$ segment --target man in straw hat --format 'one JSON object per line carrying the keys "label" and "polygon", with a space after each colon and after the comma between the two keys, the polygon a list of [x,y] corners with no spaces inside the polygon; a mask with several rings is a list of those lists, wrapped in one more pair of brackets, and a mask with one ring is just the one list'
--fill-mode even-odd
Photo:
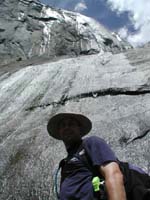
{"label": "man in straw hat", "polygon": [[[60,196],[59,194],[60,200],[91,200],[98,199],[119,200],[129,200],[133,199],[140,200],[146,200],[150,199],[150,194],[147,188],[150,188],[150,181],[149,176],[140,169],[136,167],[132,166],[128,164],[124,164],[117,159],[114,153],[103,139],[95,136],[87,137],[83,139],[82,137],[89,133],[92,127],[91,121],[85,116],[80,114],[72,113],[61,113],[52,117],[48,122],[47,129],[50,135],[56,139],[63,141],[66,148],[68,154],[67,158],[61,161],[61,175]],[[101,193],[103,192],[99,189],[100,181],[93,182],[98,179],[93,179],[96,175],[103,178],[105,183],[105,190],[106,196]],[[135,173],[138,184],[138,187],[134,187],[135,183]],[[130,177],[130,188],[128,182],[124,177]],[[127,172],[125,176],[124,171],[130,171],[130,176]],[[138,176],[145,177],[141,179],[137,178]],[[95,184],[99,184],[98,185],[98,189],[94,189],[97,187]]]}

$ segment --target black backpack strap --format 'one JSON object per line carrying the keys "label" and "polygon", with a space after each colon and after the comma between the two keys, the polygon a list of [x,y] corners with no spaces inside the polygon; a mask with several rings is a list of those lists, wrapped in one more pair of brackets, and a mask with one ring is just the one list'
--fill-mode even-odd
{"label": "black backpack strap", "polygon": [[97,176],[101,177],[100,173],[97,167],[93,165],[93,164],[92,160],[87,151],[86,146],[84,143],[84,140],[79,148],[78,153],[82,148],[85,152],[84,157],[82,157],[78,154],[77,153],[78,160],[79,158],[81,162],[82,160],[82,162],[89,170],[90,171],[91,171],[93,175],[94,176],[92,177]]}
{"label": "black backpack strap", "polygon": [[55,172],[54,177],[54,189],[53,187],[55,194],[56,192],[56,196],[58,200],[60,199],[58,189],[59,191],[58,186],[58,175],[61,169],[61,175],[60,186],[61,184],[66,177],[63,175],[63,168],[65,164],[68,159],[68,157],[65,158],[64,158],[60,161],[58,166]]}
{"label": "black backpack strap", "polygon": [[63,168],[68,159],[68,157],[67,157],[63,159],[62,159],[59,164],[59,169],[61,169],[61,175],[60,186],[61,184],[64,180],[66,177],[66,175],[64,173]]}
{"label": "black backpack strap", "polygon": [[119,162],[119,165],[124,177],[124,183],[127,196],[127,199],[132,200],[149,200],[150,198],[150,178],[148,174],[143,174],[133,169],[130,169],[129,164],[126,162]]}
{"label": "black backpack strap", "polygon": [[[86,168],[87,166],[87,169],[91,172],[92,172],[93,177],[97,176],[100,177],[101,181],[104,180],[104,179],[100,173],[99,169],[97,168],[99,167],[94,166],[91,158],[88,153],[86,149],[86,145],[84,144],[84,140],[82,143],[75,154],[72,155],[72,157],[75,157],[83,163]],[[64,180],[66,177],[64,172],[63,174],[63,168],[67,162],[70,158],[69,156],[66,158],[61,160],[59,164],[59,169],[61,169],[61,181],[60,185]],[[100,199],[106,199],[106,193],[105,193],[102,198]],[[84,151],[84,152],[81,156],[80,153],[81,152]],[[105,190],[103,187],[101,190]],[[100,193],[98,194],[100,195]],[[102,194],[101,196],[102,197]]]}
{"label": "black backpack strap", "polygon": [[[94,178],[94,176],[99,176],[101,179],[102,177],[100,174],[98,167],[94,166],[92,160],[89,155],[86,149],[86,144],[85,146],[84,142],[83,140],[76,153],[77,154],[73,154],[72,157],[76,157],[78,159],[88,168],[88,170],[92,172]],[[59,165],[59,169],[63,169],[63,167],[69,158],[69,156],[65,158],[60,161]],[[84,151],[85,155],[84,153],[81,157],[80,153],[83,149]],[[64,177],[62,181],[61,179],[61,182],[66,178]],[[63,173],[62,176],[64,176]]]}
{"label": "black backpack strap", "polygon": [[86,146],[83,140],[83,148],[85,151],[85,158],[87,159],[83,160],[85,166],[92,172],[93,176],[93,177],[97,177],[97,175],[100,179],[101,183],[100,187],[100,191],[98,192],[94,192],[94,195],[96,199],[103,200],[107,200],[107,193],[106,191],[104,178],[100,173],[100,168],[99,170],[98,166],[94,166],[91,158],[87,151]]}

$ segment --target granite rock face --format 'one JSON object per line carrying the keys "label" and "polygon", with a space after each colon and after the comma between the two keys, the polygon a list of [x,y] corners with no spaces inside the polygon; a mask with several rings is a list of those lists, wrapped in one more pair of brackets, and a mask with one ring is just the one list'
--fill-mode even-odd
{"label": "granite rock face", "polygon": [[17,61],[26,60],[39,56],[43,58],[50,58],[62,55],[69,55],[71,56],[83,54],[90,54],[97,53],[103,51],[110,51],[115,53],[122,51],[132,47],[126,42],[125,42],[115,34],[111,33],[107,30],[104,27],[94,20],[79,14],[63,10],[59,10],[54,8],[48,7],[42,4],[37,1],[29,0],[4,0],[0,2],[0,55],[1,63],[0,65],[4,65],[13,62]]}
{"label": "granite rock face", "polygon": [[[88,55],[84,55],[78,50],[78,56],[74,57],[70,56],[69,44],[66,45],[66,51],[67,57],[57,56],[62,54],[56,53],[56,47],[54,53],[58,58],[54,60],[45,61],[39,54],[39,50],[34,55],[34,63],[29,63],[26,56],[24,61],[19,61],[15,63],[11,63],[19,56],[24,55],[16,48],[16,54],[8,54],[12,47],[12,40],[17,37],[21,44],[25,45],[23,32],[15,32],[21,35],[10,37],[9,31],[4,26],[10,21],[10,31],[15,22],[20,23],[19,28],[22,27],[24,31],[30,15],[38,17],[38,21],[42,18],[42,23],[47,23],[49,19],[46,14],[41,18],[42,8],[53,11],[51,8],[47,8],[40,4],[33,1],[6,1],[0,1],[0,6],[5,4],[6,10],[0,11],[1,19],[5,11],[9,12],[7,23],[3,22],[3,29],[0,36],[7,34],[6,40],[11,42],[5,43],[5,47],[6,53],[1,51],[0,56],[10,64],[1,66],[0,75],[0,181],[0,200],[21,200],[37,200],[39,199],[52,200],[56,199],[53,189],[53,176],[58,163],[66,154],[63,143],[52,138],[47,133],[46,126],[49,118],[55,114],[61,112],[73,112],[85,114],[93,121],[93,129],[89,135],[96,135],[104,138],[110,145],[120,160],[128,161],[131,163],[139,166],[150,174],[150,67],[150,46],[148,45],[143,48],[131,49],[122,52],[122,43],[119,43],[117,48],[119,52],[114,54],[114,48],[113,46],[108,50],[105,45],[99,46],[98,54]],[[60,10],[58,18],[63,15],[68,16],[66,26],[66,36],[71,29],[69,16],[75,16],[75,14]],[[17,21],[16,12],[11,12],[8,8],[8,2],[10,6],[16,4],[13,10],[21,10],[26,20]],[[63,29],[62,26],[58,26],[58,21],[53,19],[53,24],[58,35],[53,35],[51,42],[57,41],[57,37]],[[31,37],[28,43],[28,47],[23,46],[25,54],[27,56],[29,46],[38,40]],[[37,23],[37,18],[32,17],[31,25],[39,31],[37,35],[41,33],[38,28]],[[44,46],[43,57],[50,51],[50,46]],[[89,41],[93,44],[93,40],[87,39],[86,52],[89,47]],[[99,38],[99,31],[95,37]],[[63,43],[59,41],[59,46]],[[9,16],[11,13],[11,20]]]}
{"label": "granite rock face", "polygon": [[49,137],[46,128],[48,119],[53,115],[60,112],[73,112],[85,114],[93,121],[93,128],[90,134],[102,137],[109,143],[119,159],[130,162],[139,166],[149,173],[150,167],[150,108],[150,47],[132,50],[125,53],[114,54],[108,53],[64,59],[54,62],[50,62],[38,65],[31,65],[11,73],[5,71],[0,77],[0,127],[0,158],[1,162],[0,166],[1,178],[1,199],[56,199],[52,189],[53,184],[52,177],[59,160],[66,155],[65,150],[61,142]]}

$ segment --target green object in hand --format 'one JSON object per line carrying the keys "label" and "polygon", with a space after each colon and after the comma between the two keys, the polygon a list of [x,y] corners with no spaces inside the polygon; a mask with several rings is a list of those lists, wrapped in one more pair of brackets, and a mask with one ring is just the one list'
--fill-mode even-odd
{"label": "green object in hand", "polygon": [[92,182],[93,187],[95,192],[100,191],[100,187],[99,189],[100,183],[100,179],[97,175],[96,177],[93,177]]}

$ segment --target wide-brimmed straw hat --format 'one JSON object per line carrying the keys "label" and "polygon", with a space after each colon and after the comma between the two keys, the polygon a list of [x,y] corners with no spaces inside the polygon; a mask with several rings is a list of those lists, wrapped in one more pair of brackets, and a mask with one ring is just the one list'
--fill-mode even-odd
{"label": "wide-brimmed straw hat", "polygon": [[49,122],[48,120],[47,128],[49,135],[57,139],[61,140],[61,139],[58,133],[58,126],[60,122],[66,118],[72,118],[76,120],[78,122],[79,122],[81,130],[81,137],[82,137],[87,134],[88,134],[92,127],[92,123],[91,123],[90,119],[89,119],[85,116],[80,114],[72,113],[61,113],[57,114],[51,118],[50,118]]}

